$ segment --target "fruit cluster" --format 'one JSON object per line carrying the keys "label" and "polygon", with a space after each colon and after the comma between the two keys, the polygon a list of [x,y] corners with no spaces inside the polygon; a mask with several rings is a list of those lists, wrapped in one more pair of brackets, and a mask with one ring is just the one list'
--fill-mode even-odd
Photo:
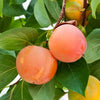
{"label": "fruit cluster", "polygon": [[[70,63],[72,63],[78,60],[84,55],[87,45],[87,43],[85,37],[81,31],[76,27],[67,23],[63,23],[59,25],[58,25],[57,29],[56,27],[49,39],[48,43],[49,49],[44,48],[39,46],[31,45],[26,47],[21,50],[17,56],[16,63],[17,70],[22,79],[29,83],[34,84],[40,85],[44,84],[48,82],[54,77],[57,70],[57,60],[61,62]],[[100,81],[93,76],[90,75],[89,78],[87,86],[85,92],[85,97],[73,91],[69,90],[68,97],[69,95],[69,100],[99,100],[100,98],[100,93],[99,95],[100,89]],[[83,7],[83,0],[67,0],[65,11],[65,13],[68,19],[73,20],[77,20],[78,24],[81,24],[82,22],[82,11],[84,10]],[[91,11],[86,11],[86,17],[87,19]],[[85,22],[85,26],[87,24],[86,20]]]}
{"label": "fruit cluster", "polygon": [[57,70],[57,60],[68,63],[71,63],[76,61],[82,57],[86,49],[87,44],[86,41],[86,40],[82,32],[76,27],[72,25],[67,24],[63,24],[55,29],[51,36],[49,40],[49,50],[45,48],[37,46],[31,45],[32,46],[28,46],[22,49],[19,53],[16,60],[16,64],[17,70],[19,74],[22,78],[24,80],[30,83],[39,84],[44,84],[51,80],[54,76]]}

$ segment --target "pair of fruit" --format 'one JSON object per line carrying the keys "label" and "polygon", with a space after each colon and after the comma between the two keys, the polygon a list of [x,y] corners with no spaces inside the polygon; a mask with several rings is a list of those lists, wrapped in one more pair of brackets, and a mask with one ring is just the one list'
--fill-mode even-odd
{"label": "pair of fruit", "polygon": [[39,84],[44,84],[51,80],[54,76],[57,70],[57,63],[56,59],[63,62],[74,62],[82,57],[85,51],[86,47],[86,40],[84,36],[80,30],[76,27],[72,25],[67,24],[63,24],[55,29],[49,40],[49,49],[51,50],[46,49],[42,47],[36,46],[28,46],[22,49],[19,53],[16,60],[16,64],[17,70],[19,74],[22,78],[24,80],[30,83]]}

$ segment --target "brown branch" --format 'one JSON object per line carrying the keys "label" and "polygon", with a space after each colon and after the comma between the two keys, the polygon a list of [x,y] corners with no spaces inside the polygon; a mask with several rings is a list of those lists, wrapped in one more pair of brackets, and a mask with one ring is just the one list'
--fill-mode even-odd
{"label": "brown branch", "polygon": [[13,87],[12,86],[17,84],[20,80],[21,79],[21,77],[18,81],[13,84],[9,85],[9,87]]}
{"label": "brown branch", "polygon": [[[64,7],[64,20],[66,23],[66,18],[65,9]],[[65,1],[65,5],[66,7],[66,3]]]}
{"label": "brown branch", "polygon": [[58,20],[54,28],[54,29],[57,28],[57,27],[59,24],[65,13],[65,10],[66,0],[63,0],[62,9]]}
{"label": "brown branch", "polygon": [[83,7],[85,9],[82,13],[82,26],[84,26],[86,18],[86,14],[87,4],[87,0],[84,0]]}

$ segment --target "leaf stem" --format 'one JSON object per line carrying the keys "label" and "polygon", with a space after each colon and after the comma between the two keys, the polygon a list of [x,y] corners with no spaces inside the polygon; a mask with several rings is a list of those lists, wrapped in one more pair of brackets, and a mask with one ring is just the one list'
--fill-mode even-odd
{"label": "leaf stem", "polygon": [[86,14],[87,4],[87,0],[84,0],[83,7],[85,9],[82,13],[82,26],[86,25],[85,24]]}
{"label": "leaf stem", "polygon": [[54,28],[54,29],[57,28],[57,27],[59,24],[65,13],[65,10],[66,0],[63,0],[62,9],[58,20]]}
{"label": "leaf stem", "polygon": [[22,27],[24,27],[21,17],[19,20],[21,23]]}

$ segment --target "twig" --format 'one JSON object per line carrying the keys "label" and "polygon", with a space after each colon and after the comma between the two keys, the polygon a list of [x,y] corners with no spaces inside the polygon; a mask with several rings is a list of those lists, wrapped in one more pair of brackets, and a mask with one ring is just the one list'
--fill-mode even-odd
{"label": "twig", "polygon": [[87,5],[87,0],[84,0],[83,7],[85,9],[82,14],[82,26],[84,26],[86,17],[86,13]]}
{"label": "twig", "polygon": [[[65,10],[64,10],[64,20],[66,22],[66,14],[65,14]],[[65,3],[65,6],[66,6],[66,3]],[[64,9],[65,9],[65,8]]]}
{"label": "twig", "polygon": [[9,87],[10,87],[17,84],[20,80],[21,79],[21,77],[18,81],[13,84],[9,85]]}
{"label": "twig", "polygon": [[54,28],[54,29],[58,27],[56,26],[58,26],[60,22],[63,17],[64,13],[65,15],[65,10],[66,0],[63,0],[62,9],[58,20]]}

